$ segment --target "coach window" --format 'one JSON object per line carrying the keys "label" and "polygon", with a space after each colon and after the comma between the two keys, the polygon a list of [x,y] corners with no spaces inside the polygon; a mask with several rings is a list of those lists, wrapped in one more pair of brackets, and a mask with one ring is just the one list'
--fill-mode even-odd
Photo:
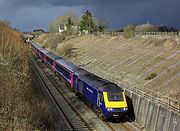
{"label": "coach window", "polygon": [[61,67],[58,65],[56,65],[56,70],[57,68],[58,72],[61,72]]}
{"label": "coach window", "polygon": [[46,58],[48,63],[52,65],[53,65],[53,61],[51,59],[47,57],[48,58]]}
{"label": "coach window", "polygon": [[44,54],[41,52],[40,54],[42,58],[44,58]]}
{"label": "coach window", "polygon": [[70,79],[70,73],[59,65],[56,65],[56,69],[61,73],[62,73],[64,77],[66,77],[69,81]]}

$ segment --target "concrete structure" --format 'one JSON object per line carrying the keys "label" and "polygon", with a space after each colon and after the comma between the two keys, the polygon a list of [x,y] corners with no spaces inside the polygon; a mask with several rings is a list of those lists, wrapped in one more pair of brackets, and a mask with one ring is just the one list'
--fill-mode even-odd
{"label": "concrete structure", "polygon": [[178,110],[174,110],[172,109],[167,105],[160,104],[159,102],[152,99],[150,99],[146,98],[146,95],[139,95],[135,92],[128,90],[126,90],[126,94],[131,98],[132,98],[134,110],[135,116],[136,117],[135,121],[141,128],[146,130],[149,131],[179,131],[180,127],[180,111]]}

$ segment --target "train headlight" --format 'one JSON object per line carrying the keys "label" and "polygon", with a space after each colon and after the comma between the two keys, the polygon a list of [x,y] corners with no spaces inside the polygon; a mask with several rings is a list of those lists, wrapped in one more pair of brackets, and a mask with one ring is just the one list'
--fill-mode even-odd
{"label": "train headlight", "polygon": [[113,108],[107,108],[108,111],[113,111]]}
{"label": "train headlight", "polygon": [[124,111],[127,111],[129,109],[127,108],[123,108]]}

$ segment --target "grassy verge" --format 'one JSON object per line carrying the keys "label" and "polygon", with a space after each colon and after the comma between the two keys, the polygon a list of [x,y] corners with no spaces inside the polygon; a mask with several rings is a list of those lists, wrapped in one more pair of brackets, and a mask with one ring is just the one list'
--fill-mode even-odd
{"label": "grassy verge", "polygon": [[77,37],[77,36],[69,34],[68,32],[65,32],[61,33],[56,33],[44,34],[37,38],[36,41],[42,45],[42,47],[46,48],[54,52],[58,52],[61,56],[68,57],[74,56],[73,55],[73,51],[74,49],[72,44],[68,45],[70,44],[65,44],[66,41],[72,38]]}
{"label": "grassy verge", "polygon": [[51,130],[52,128],[51,121],[51,117],[48,106],[46,102],[40,95],[34,86],[33,83],[31,71],[29,63],[30,51],[29,47],[24,44],[22,39],[22,35],[20,33],[13,30],[8,27],[4,26],[0,30],[0,129],[9,131],[12,130],[22,130],[31,131],[36,129],[43,130]]}

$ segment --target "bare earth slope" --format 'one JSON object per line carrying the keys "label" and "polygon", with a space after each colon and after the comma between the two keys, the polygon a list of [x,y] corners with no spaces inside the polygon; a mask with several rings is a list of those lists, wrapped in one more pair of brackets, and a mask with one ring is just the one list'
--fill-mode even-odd
{"label": "bare earth slope", "polygon": [[76,64],[80,65],[84,68],[91,71],[96,72],[102,72],[105,74],[109,75],[115,79],[119,81],[134,84],[143,90],[144,88],[153,90],[158,93],[163,94],[175,99],[180,99],[180,43],[179,39],[172,38],[164,39],[166,38],[161,39],[149,38],[133,38],[129,39],[118,37],[107,37],[85,36],[80,36],[82,37],[73,38],[58,46],[60,48],[65,44],[72,44],[74,49],[74,55],[68,58],[70,60]]}

